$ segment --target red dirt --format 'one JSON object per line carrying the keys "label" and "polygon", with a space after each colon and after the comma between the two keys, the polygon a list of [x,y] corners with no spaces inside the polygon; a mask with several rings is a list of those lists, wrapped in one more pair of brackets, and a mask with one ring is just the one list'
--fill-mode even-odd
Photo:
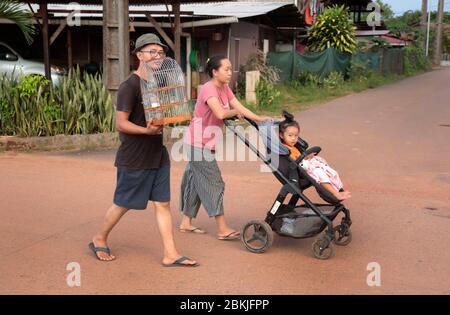
{"label": "red dirt", "polygon": [[[227,242],[215,240],[215,224],[202,209],[195,224],[207,230],[207,235],[179,233],[175,230],[176,242],[181,252],[199,261],[202,266],[192,269],[181,268],[163,269],[160,264],[162,248],[151,205],[145,212],[129,212],[111,234],[110,245],[118,260],[108,263],[97,261],[87,247],[111,202],[115,184],[114,151],[25,154],[0,153],[0,294],[11,294],[283,294],[450,294],[450,256],[448,237],[450,230],[450,126],[449,86],[450,68],[431,72],[386,86],[341,98],[298,114],[303,136],[312,145],[320,145],[323,149],[321,154],[338,170],[353,197],[346,203],[352,214],[353,241],[346,247],[334,246],[334,257],[323,262],[312,257],[311,246],[314,239],[298,240],[276,236],[272,247],[264,254],[252,254],[238,241]],[[219,162],[226,185],[225,202],[226,216],[231,226],[239,228],[249,220],[263,219],[281,187],[273,175],[259,172],[260,162]],[[180,180],[185,162],[172,162],[172,211],[176,225],[180,220],[178,204]],[[66,283],[66,265],[71,262],[79,262],[81,267],[81,287],[70,288]],[[381,267],[381,287],[369,287],[366,282],[369,262],[378,262]]]}

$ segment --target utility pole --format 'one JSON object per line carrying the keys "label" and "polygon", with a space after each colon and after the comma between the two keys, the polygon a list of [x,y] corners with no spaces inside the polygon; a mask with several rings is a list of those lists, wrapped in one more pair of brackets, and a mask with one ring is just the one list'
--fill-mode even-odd
{"label": "utility pole", "polygon": [[420,24],[421,32],[424,36],[422,44],[424,49],[426,49],[426,40],[427,42],[426,33],[427,23],[428,5],[428,1],[426,0],[422,0],[421,19]]}
{"label": "utility pole", "polygon": [[434,64],[439,65],[440,65],[442,56],[442,48],[443,30],[443,26],[444,6],[444,0],[439,0],[438,10],[437,31],[436,45],[436,49],[434,57]]}
{"label": "utility pole", "polygon": [[426,25],[427,21],[428,2],[427,0],[422,0],[421,20],[420,25],[421,23],[421,28],[424,29]]}
{"label": "utility pole", "polygon": [[427,28],[426,41],[425,50],[426,48],[426,53],[425,53],[428,58],[429,52],[429,48],[430,32],[431,14],[431,9],[428,5],[428,15]]}

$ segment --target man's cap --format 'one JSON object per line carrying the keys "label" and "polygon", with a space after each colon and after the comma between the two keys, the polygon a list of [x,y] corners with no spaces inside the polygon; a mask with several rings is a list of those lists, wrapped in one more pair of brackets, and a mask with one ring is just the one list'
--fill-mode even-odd
{"label": "man's cap", "polygon": [[168,46],[164,44],[163,44],[158,36],[152,33],[146,33],[137,38],[137,39],[135,43],[135,48],[132,53],[136,53],[143,47],[150,44],[155,44],[159,45],[164,48],[165,52],[166,51],[168,50]]}

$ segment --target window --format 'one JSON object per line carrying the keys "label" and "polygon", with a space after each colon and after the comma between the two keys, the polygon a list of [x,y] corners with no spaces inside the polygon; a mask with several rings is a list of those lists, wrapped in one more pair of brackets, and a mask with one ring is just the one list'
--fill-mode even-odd
{"label": "window", "polygon": [[15,55],[10,49],[5,46],[1,44],[0,45],[0,60],[6,60],[6,55],[9,54]]}

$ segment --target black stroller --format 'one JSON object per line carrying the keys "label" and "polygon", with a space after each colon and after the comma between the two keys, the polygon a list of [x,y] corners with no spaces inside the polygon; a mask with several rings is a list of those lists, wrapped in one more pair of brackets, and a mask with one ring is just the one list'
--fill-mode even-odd
{"label": "black stroller", "polygon": [[[258,124],[252,120],[246,119],[249,123],[257,129],[267,149],[267,154],[262,154],[236,129],[234,124],[229,120],[225,122],[226,127],[245,143],[272,171],[275,176],[283,185],[274,203],[267,213],[265,220],[252,220],[245,224],[241,232],[241,240],[248,250],[255,253],[263,253],[273,244],[273,231],[279,235],[297,238],[308,238],[319,234],[327,228],[326,232],[319,236],[312,245],[312,250],[315,257],[319,259],[329,259],[333,253],[332,244],[344,246],[351,242],[352,236],[350,229],[351,224],[350,213],[348,209],[328,191],[310,177],[300,165],[301,161],[308,155],[312,153],[317,154],[321,151],[320,147],[309,147],[307,142],[300,138],[296,146],[302,154],[295,162],[289,157],[290,151],[279,142],[278,129],[279,122],[273,122],[269,121]],[[315,204],[304,195],[303,191],[313,185],[326,204]],[[339,225],[333,227],[333,221],[341,211],[344,215]],[[289,193],[293,194],[289,201],[285,203],[286,198]],[[305,203],[296,206],[300,199]]]}

